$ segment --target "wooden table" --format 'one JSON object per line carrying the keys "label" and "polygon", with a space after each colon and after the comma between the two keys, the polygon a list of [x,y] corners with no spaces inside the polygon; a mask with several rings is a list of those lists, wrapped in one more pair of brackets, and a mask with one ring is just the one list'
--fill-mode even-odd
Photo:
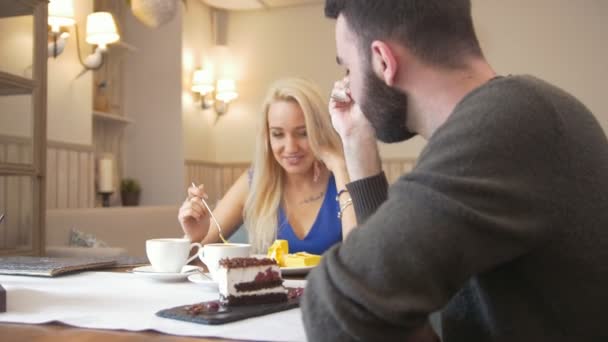
{"label": "wooden table", "polygon": [[[136,332],[117,330],[88,329],[68,326],[60,323],[42,324],[18,324],[0,323],[0,333],[4,342],[5,338],[11,341],[46,342],[79,342],[83,341],[92,342],[120,341],[139,342],[137,341],[166,342],[221,341],[237,341],[239,340],[193,337],[184,337],[164,334],[154,331],[146,331]],[[300,280],[306,278],[302,276],[286,276],[285,279],[293,279]],[[124,269],[116,269],[112,271],[123,272],[131,268]]]}
{"label": "wooden table", "polygon": [[68,326],[61,324],[45,324],[37,325],[0,323],[0,329],[3,340],[12,341],[51,342],[79,342],[83,341],[92,342],[105,342],[109,341],[116,342],[126,341],[133,342],[143,341],[160,342],[165,342],[222,341],[235,341],[237,340],[182,337],[171,335],[167,335],[152,331],[136,332],[113,330],[104,330],[77,328]]}

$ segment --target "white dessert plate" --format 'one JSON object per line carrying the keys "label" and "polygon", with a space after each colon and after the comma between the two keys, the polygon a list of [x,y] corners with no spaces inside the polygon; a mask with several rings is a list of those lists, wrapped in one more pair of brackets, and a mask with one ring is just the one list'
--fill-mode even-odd
{"label": "white dessert plate", "polygon": [[282,276],[283,275],[304,275],[306,274],[316,266],[303,266],[301,267],[280,267]]}
{"label": "white dessert plate", "polygon": [[[280,267],[280,268],[282,275],[305,275],[312,269],[317,265],[313,266],[293,267]],[[267,258],[267,255],[261,254],[255,254],[254,257],[261,258]]]}
{"label": "white dessert plate", "polygon": [[189,276],[195,274],[200,268],[196,266],[187,265],[182,268],[182,272],[172,273],[174,272],[156,272],[151,265],[145,266],[137,267],[131,270],[131,273],[144,277],[156,280],[163,281],[173,281],[184,280]]}

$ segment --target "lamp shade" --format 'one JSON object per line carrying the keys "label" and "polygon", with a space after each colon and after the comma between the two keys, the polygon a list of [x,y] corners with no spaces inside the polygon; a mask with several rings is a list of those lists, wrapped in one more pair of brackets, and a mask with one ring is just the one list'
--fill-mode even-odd
{"label": "lamp shade", "polygon": [[216,99],[225,102],[230,102],[238,97],[236,90],[235,81],[232,79],[221,79],[217,81],[217,86]]}
{"label": "lamp shade", "polygon": [[111,13],[107,12],[95,12],[87,16],[87,35],[86,39],[87,43],[92,44],[99,45],[100,48],[105,49],[106,45],[117,41],[121,38],[117,32],[117,28]]}
{"label": "lamp shade", "polygon": [[212,73],[210,69],[197,69],[194,73],[193,77],[192,86],[192,91],[200,93],[201,95],[205,95],[214,90],[213,81],[213,77]]}
{"label": "lamp shade", "polygon": [[75,22],[74,15],[74,11],[73,0],[51,0],[48,5],[48,24],[50,25],[53,32],[59,32],[59,28],[62,26],[72,26]]}

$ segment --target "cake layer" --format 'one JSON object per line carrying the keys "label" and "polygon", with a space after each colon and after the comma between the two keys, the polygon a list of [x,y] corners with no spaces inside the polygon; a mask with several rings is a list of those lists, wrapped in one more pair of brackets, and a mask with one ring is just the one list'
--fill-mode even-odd
{"label": "cake layer", "polygon": [[233,285],[238,292],[250,292],[263,289],[271,289],[277,287],[281,287],[283,280],[281,279],[276,279],[276,280],[260,282],[256,281],[250,282],[244,282]]}
{"label": "cake layer", "polygon": [[[256,266],[255,267],[229,268],[220,267],[218,274],[218,286],[220,294],[227,296],[232,295],[237,295],[244,292],[253,291],[260,289],[265,289],[277,287],[282,289],[282,279],[280,273],[280,269],[274,262],[272,265]],[[246,285],[241,286],[242,283]]]}
{"label": "cake layer", "polygon": [[276,265],[276,263],[271,259],[265,258],[237,257],[235,258],[224,258],[219,261],[219,267],[230,269],[239,268],[246,268],[263,266],[267,266]]}
{"label": "cake layer", "polygon": [[233,296],[231,295],[227,297],[220,295],[220,300],[223,304],[236,306],[241,305],[246,305],[261,304],[281,302],[288,301],[287,293],[267,293],[269,294],[253,295],[245,295]]}
{"label": "cake layer", "polygon": [[235,305],[258,304],[287,301],[287,290],[283,285],[280,268],[273,260],[265,258],[261,259],[255,258],[231,258],[221,260],[217,275],[217,279],[220,297],[221,302],[228,305]]}

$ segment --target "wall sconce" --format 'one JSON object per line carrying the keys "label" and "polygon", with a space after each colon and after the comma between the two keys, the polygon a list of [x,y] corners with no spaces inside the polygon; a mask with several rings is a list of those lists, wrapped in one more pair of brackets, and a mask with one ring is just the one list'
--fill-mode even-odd
{"label": "wall sconce", "polygon": [[209,69],[198,69],[194,71],[192,86],[192,91],[199,94],[201,99],[201,107],[203,110],[208,109],[213,107],[215,111],[219,116],[227,112],[229,104],[238,97],[238,96],[234,79],[218,79],[214,86],[214,82],[213,75]]}
{"label": "wall sconce", "polygon": [[62,53],[65,47],[66,40],[69,36],[67,27],[74,25],[75,27],[78,54],[80,62],[87,70],[97,70],[103,65],[103,54],[107,49],[107,45],[119,41],[120,39],[114,19],[111,13],[107,12],[96,12],[92,13],[87,16],[86,30],[86,42],[97,46],[94,52],[86,57],[83,62],[80,56],[80,43],[78,26],[74,19],[74,11],[73,0],[51,0],[48,6],[49,12],[48,20],[50,40],[48,44],[48,55],[55,58]]}
{"label": "wall sconce", "polygon": [[108,12],[95,12],[87,15],[87,23],[86,32],[87,30],[86,42],[93,45],[97,45],[94,53],[86,57],[83,64],[87,69],[99,69],[103,63],[103,53],[107,51],[107,45],[119,41],[120,37],[112,14]]}
{"label": "wall sconce", "polygon": [[50,27],[48,35],[51,40],[48,45],[48,55],[55,58],[62,53],[65,47],[66,41],[69,36],[66,28],[75,24],[74,13],[73,0],[51,0],[48,5],[48,24]]}

